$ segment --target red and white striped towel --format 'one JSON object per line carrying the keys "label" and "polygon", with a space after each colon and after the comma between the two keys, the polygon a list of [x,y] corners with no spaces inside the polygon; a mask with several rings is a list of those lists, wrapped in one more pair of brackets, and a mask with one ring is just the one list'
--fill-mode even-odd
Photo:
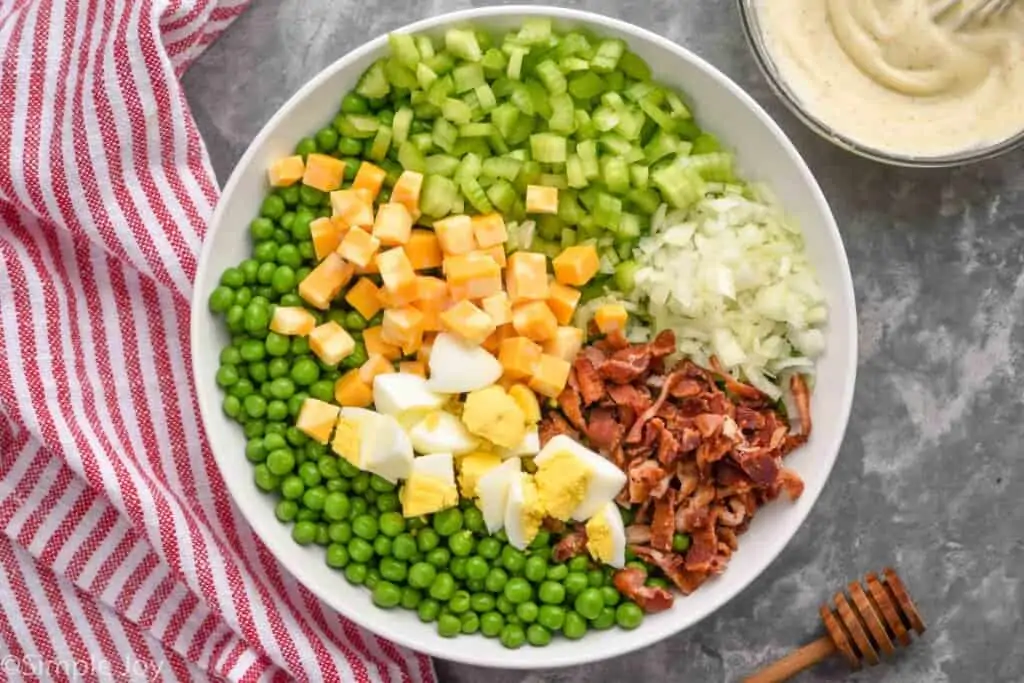
{"label": "red and white striped towel", "polygon": [[229,498],[202,432],[192,385],[188,341],[189,297],[201,242],[218,193],[208,158],[176,77],[244,9],[245,0],[0,0],[0,477],[0,680],[279,680],[434,681],[431,661],[367,633],[327,608],[283,570],[254,535]]}

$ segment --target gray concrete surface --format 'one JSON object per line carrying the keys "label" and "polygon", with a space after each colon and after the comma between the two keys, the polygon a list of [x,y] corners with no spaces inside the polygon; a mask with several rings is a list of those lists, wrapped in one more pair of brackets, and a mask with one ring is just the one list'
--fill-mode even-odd
{"label": "gray concrete surface", "polygon": [[[1022,397],[1024,317],[1024,150],[989,163],[957,170],[919,171],[886,168],[837,150],[805,129],[771,94],[743,43],[733,0],[596,0],[563,3],[620,17],[660,33],[700,53],[750,91],[790,133],[820,181],[838,217],[854,273],[860,317],[860,372],[851,424],[834,474],[804,528],[765,574],[725,608],[693,630],[627,657],[586,667],[555,672],[493,672],[438,661],[441,681],[468,682],[639,680],[661,683],[684,681],[731,681],[791,647],[818,635],[816,605],[848,580],[890,563],[900,567],[931,626],[923,640],[888,665],[849,676],[848,680],[894,683],[1024,680],[1024,477]],[[258,0],[185,76],[188,98],[205,137],[219,178],[224,182],[249,141],[281,103],[317,71],[367,39],[420,18],[480,4],[456,0]],[[847,680],[838,662],[802,676],[802,682]]]}

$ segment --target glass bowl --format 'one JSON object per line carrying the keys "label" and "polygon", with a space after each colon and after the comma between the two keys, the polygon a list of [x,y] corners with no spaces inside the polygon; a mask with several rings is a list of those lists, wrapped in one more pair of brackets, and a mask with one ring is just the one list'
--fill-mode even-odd
{"label": "glass bowl", "polygon": [[891,153],[859,143],[831,127],[806,108],[781,74],[771,56],[760,24],[756,4],[764,0],[738,0],[738,7],[744,32],[759,67],[772,89],[792,113],[817,134],[839,147],[866,158],[890,165],[921,168],[933,168],[959,166],[993,158],[1018,147],[1024,143],[1024,128],[1017,134],[997,143],[945,155],[933,156],[919,156]]}

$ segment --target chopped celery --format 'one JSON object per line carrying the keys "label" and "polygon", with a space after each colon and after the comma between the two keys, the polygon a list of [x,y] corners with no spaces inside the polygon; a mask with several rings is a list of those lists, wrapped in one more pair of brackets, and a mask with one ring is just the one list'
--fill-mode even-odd
{"label": "chopped celery", "polygon": [[426,159],[423,153],[416,145],[408,140],[400,145],[398,152],[398,160],[404,169],[422,173],[426,171]]}
{"label": "chopped celery", "polygon": [[615,129],[628,140],[638,140],[646,120],[642,111],[631,107],[624,107],[619,113],[620,120]]}
{"label": "chopped celery", "polygon": [[624,260],[616,265],[613,280],[617,289],[625,294],[631,293],[635,285],[635,277],[639,267],[635,261],[631,260]]}
{"label": "chopped celery", "polygon": [[424,215],[436,218],[445,216],[452,212],[458,200],[459,190],[455,183],[448,178],[436,175],[428,174],[424,179],[420,199],[420,209]]}
{"label": "chopped celery", "polygon": [[568,57],[563,59],[559,62],[559,66],[563,72],[587,71],[591,68],[589,64],[585,59],[574,57]]}
{"label": "chopped celery", "polygon": [[707,181],[729,182],[734,179],[732,155],[724,152],[716,152],[705,154],[678,157],[675,163],[682,167],[691,169],[697,172],[701,178]]}
{"label": "chopped celery", "polygon": [[551,117],[552,112],[548,93],[539,82],[531,79],[525,83],[528,92],[532,101],[534,112],[546,120]]}
{"label": "chopped celery", "polygon": [[512,80],[517,81],[521,79],[523,60],[527,52],[524,48],[513,48],[509,53],[509,58],[506,73],[507,77]]}
{"label": "chopped celery", "polygon": [[442,106],[442,115],[450,122],[457,125],[468,124],[472,119],[472,110],[464,101],[453,98],[447,98]]}
{"label": "chopped celery", "polygon": [[603,133],[613,130],[619,123],[620,117],[618,112],[608,107],[601,105],[593,113],[592,117],[594,126],[596,130]]}
{"label": "chopped celery", "polygon": [[452,78],[447,75],[436,79],[429,88],[427,98],[430,103],[439,108],[443,106],[445,102],[454,91],[454,86]]}
{"label": "chopped celery", "polygon": [[577,202],[576,195],[572,190],[559,192],[558,216],[567,224],[572,225],[577,225],[584,216]]}
{"label": "chopped celery", "polygon": [[581,109],[576,109],[575,114],[575,127],[576,125],[575,137],[580,140],[589,140],[596,137],[597,132],[588,113]]}
{"label": "chopped celery", "polygon": [[410,136],[409,141],[413,143],[419,151],[425,153],[430,151],[434,148],[433,139],[431,133],[427,132],[428,133],[418,133]]}
{"label": "chopped celery", "polygon": [[454,175],[460,163],[459,159],[452,156],[439,154],[426,157],[425,162],[425,172],[428,174],[446,177],[450,177]]}
{"label": "chopped celery", "polygon": [[646,161],[651,164],[669,155],[677,154],[680,150],[681,141],[674,135],[663,129],[658,130],[644,149],[645,157]]}
{"label": "chopped celery", "polygon": [[652,97],[644,97],[638,100],[638,104],[642,111],[653,121],[657,124],[660,129],[666,132],[673,132],[676,127],[676,121],[667,113],[662,110],[654,101]]}
{"label": "chopped celery", "polygon": [[433,130],[433,139],[435,146],[449,153],[451,153],[458,136],[458,129],[447,120],[439,117],[435,119]]}
{"label": "chopped celery", "polygon": [[599,75],[591,71],[588,71],[573,77],[569,82],[568,88],[570,95],[578,100],[588,100],[594,97],[600,96],[604,91],[604,82]]}
{"label": "chopped celery", "polygon": [[705,132],[698,136],[693,142],[693,147],[690,154],[696,155],[700,155],[718,152],[722,150],[720,143],[714,135]]}
{"label": "chopped celery", "polygon": [[506,154],[510,151],[503,137],[496,132],[488,137],[487,141],[492,151],[496,154],[502,155]]}
{"label": "chopped celery", "polygon": [[514,129],[520,114],[519,110],[510,103],[502,103],[493,109],[490,113],[490,117],[500,135],[507,140],[511,135]]}
{"label": "chopped celery", "polygon": [[551,96],[550,102],[552,113],[548,123],[549,128],[554,132],[568,134],[574,130],[575,126],[575,111],[572,99],[566,92]]}
{"label": "chopped celery", "polygon": [[399,89],[412,89],[418,86],[418,82],[414,71],[404,66],[395,59],[390,59],[385,64],[384,70],[389,84]]}
{"label": "chopped celery", "polygon": [[395,144],[402,144],[407,140],[414,116],[413,111],[407,107],[403,107],[395,113],[392,128],[393,140]]}
{"label": "chopped celery", "polygon": [[595,180],[600,176],[600,172],[596,142],[592,140],[589,140],[578,143],[577,148],[577,152],[580,158],[583,172],[585,177],[589,180]]}
{"label": "chopped celery", "polygon": [[530,94],[529,89],[524,85],[518,84],[513,90],[510,96],[509,101],[522,113],[528,116],[532,116],[535,112],[533,99]]}
{"label": "chopped celery", "polygon": [[620,71],[613,71],[605,76],[605,80],[608,90],[614,92],[620,92],[624,90],[625,86],[625,79],[623,73]]}
{"label": "chopped celery", "polygon": [[493,207],[488,198],[484,190],[474,177],[463,177],[460,184],[460,187],[465,198],[479,213],[489,213],[493,211]]}
{"label": "chopped celery", "polygon": [[366,139],[375,137],[377,131],[380,126],[378,119],[372,116],[359,114],[348,114],[343,120],[339,122],[338,129],[342,136],[358,139]]}
{"label": "chopped celery", "polygon": [[537,65],[536,69],[537,75],[543,85],[551,95],[559,95],[567,92],[567,81],[557,65],[552,60],[546,60]]}
{"label": "chopped celery", "polygon": [[664,101],[664,93],[658,86],[650,82],[634,82],[627,87],[623,92],[625,98],[638,103],[641,99],[647,99],[657,107]]}
{"label": "chopped celery", "polygon": [[452,28],[448,30],[445,35],[445,45],[449,52],[458,57],[469,62],[477,62],[481,60],[483,54],[476,35],[472,30]]}
{"label": "chopped celery", "polygon": [[598,142],[602,148],[616,155],[625,156],[630,154],[633,147],[631,143],[621,136],[615,133],[607,133],[599,138]]}
{"label": "chopped celery", "polygon": [[605,156],[601,158],[601,173],[602,179],[609,191],[615,194],[624,194],[629,190],[630,184],[629,169],[627,164],[623,158],[618,156]]}
{"label": "chopped celery", "polygon": [[650,178],[652,183],[660,190],[662,195],[669,204],[675,208],[683,209],[688,208],[703,196],[705,190],[704,180],[698,172],[693,168],[681,165],[677,162],[663,166],[652,172]]}
{"label": "chopped celery", "polygon": [[525,142],[533,132],[535,127],[534,117],[529,115],[525,115],[518,118],[512,132],[511,132],[506,141],[511,145],[518,145]]}
{"label": "chopped celery", "polygon": [[618,64],[618,68],[628,77],[638,81],[648,81],[652,76],[650,68],[645,61],[634,53],[627,50],[621,57]]}
{"label": "chopped celery", "polygon": [[510,224],[507,226],[508,240],[506,244],[506,248],[508,252],[531,249],[536,240],[535,236],[536,224],[532,221],[526,221],[516,224]]}
{"label": "chopped celery", "polygon": [[618,113],[624,109],[625,104],[621,96],[618,92],[609,91],[604,93],[601,97],[602,104]]}
{"label": "chopped celery", "polygon": [[436,53],[433,42],[429,36],[423,35],[419,35],[415,37],[415,43],[420,59],[431,59]]}
{"label": "chopped celery", "polygon": [[452,55],[446,52],[441,52],[428,59],[425,59],[425,63],[436,73],[440,76],[447,74],[454,68],[455,60]]}
{"label": "chopped celery", "polygon": [[455,173],[455,180],[459,183],[468,178],[476,178],[482,173],[482,162],[481,157],[475,154],[469,153],[462,158]]}
{"label": "chopped celery", "polygon": [[385,159],[390,148],[393,136],[391,128],[381,126],[378,130],[368,154],[369,158],[374,161],[379,162]]}
{"label": "chopped celery", "polygon": [[622,212],[619,220],[619,224],[616,230],[616,238],[620,240],[634,240],[640,237],[642,230],[642,223],[640,217],[634,213]]}
{"label": "chopped celery", "polygon": [[555,187],[559,189],[567,189],[568,187],[566,176],[561,174],[552,174],[541,174],[537,181],[538,185],[549,187]]}
{"label": "chopped celery", "polygon": [[539,236],[543,239],[552,241],[560,239],[562,230],[565,224],[555,215],[542,215],[537,220],[537,231]]}
{"label": "chopped celery", "polygon": [[616,264],[620,261],[630,259],[636,244],[635,240],[632,241],[624,241],[616,242],[614,246],[616,257]]}
{"label": "chopped celery", "polygon": [[506,180],[502,179],[498,179],[485,191],[490,202],[501,211],[507,213],[512,207],[516,199],[516,189]]}
{"label": "chopped celery", "polygon": [[600,42],[594,56],[590,61],[592,68],[599,73],[610,73],[616,69],[626,50],[625,42],[615,39],[607,39]]}
{"label": "chopped celery", "polygon": [[508,63],[508,59],[504,53],[500,50],[495,48],[490,48],[484,54],[481,61],[481,65],[488,75],[494,77],[504,72]]}
{"label": "chopped celery", "polygon": [[569,228],[563,228],[561,235],[561,246],[563,250],[576,244],[577,236],[577,232]]}
{"label": "chopped celery", "polygon": [[474,92],[480,107],[483,112],[489,112],[497,106],[497,100],[490,86],[484,83],[475,88]]}
{"label": "chopped celery", "polygon": [[356,88],[356,92],[361,96],[372,99],[377,99],[382,98],[388,95],[390,91],[390,85],[388,82],[384,67],[385,60],[378,60],[363,74]]}
{"label": "chopped celery", "polygon": [[566,167],[566,176],[569,187],[578,188],[582,188],[588,186],[588,181],[584,172],[581,158],[576,154],[572,154],[567,158]]}
{"label": "chopped celery", "polygon": [[460,126],[459,131],[460,138],[465,138],[486,137],[491,135],[496,131],[492,123],[471,123]]}
{"label": "chopped celery", "polygon": [[407,68],[412,69],[416,69],[420,62],[421,58],[415,41],[412,35],[393,33],[388,36],[388,40],[391,53],[398,62]]}
{"label": "chopped celery", "polygon": [[481,65],[476,63],[468,63],[456,67],[452,72],[453,81],[455,88],[455,92],[460,94],[472,90],[481,85],[485,84],[485,79],[483,69]]}
{"label": "chopped celery", "polygon": [[458,158],[470,153],[482,156],[488,155],[490,151],[489,145],[481,138],[459,138],[453,147],[452,154]]}
{"label": "chopped celery", "polygon": [[516,36],[517,42],[524,45],[532,45],[546,42],[551,38],[552,32],[552,22],[548,19],[537,19],[526,19]]}
{"label": "chopped celery", "polygon": [[426,90],[438,79],[438,75],[426,64],[422,62],[416,66],[416,75],[417,81],[421,89]]}
{"label": "chopped celery", "polygon": [[620,199],[604,192],[599,192],[593,210],[594,218],[598,225],[613,230],[618,229],[622,213],[622,203]]}
{"label": "chopped celery", "polygon": [[642,189],[648,187],[649,177],[649,167],[636,164],[632,164],[629,169],[630,175],[630,183],[633,187]]}
{"label": "chopped celery", "polygon": [[530,137],[531,154],[534,160],[544,163],[565,163],[567,156],[567,143],[566,138],[550,133],[538,133]]}
{"label": "chopped celery", "polygon": [[683,102],[676,93],[667,90],[666,95],[666,100],[671,110],[674,117],[681,119],[689,119],[693,117],[689,109]]}
{"label": "chopped celery", "polygon": [[482,166],[482,173],[485,177],[494,178],[502,178],[509,181],[514,181],[518,175],[522,166],[522,162],[516,159],[505,156],[503,157],[491,157],[484,160]]}
{"label": "chopped celery", "polygon": [[657,191],[651,188],[639,189],[641,188],[634,188],[626,195],[626,199],[635,207],[644,213],[649,215],[654,213],[662,202],[661,197]]}
{"label": "chopped celery", "polygon": [[574,56],[581,56],[588,59],[592,56],[593,50],[586,36],[578,32],[570,32],[564,36],[559,44],[556,48],[556,53],[563,58]]}

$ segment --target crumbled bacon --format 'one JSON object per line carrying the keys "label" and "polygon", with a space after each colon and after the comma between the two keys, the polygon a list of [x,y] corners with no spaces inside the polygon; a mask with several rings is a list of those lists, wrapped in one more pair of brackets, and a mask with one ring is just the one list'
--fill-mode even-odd
{"label": "crumbled bacon", "polygon": [[555,436],[560,435],[565,435],[569,436],[575,440],[579,441],[579,433],[571,427],[564,417],[560,414],[555,412],[548,412],[542,420],[539,426],[539,439],[542,446]]}
{"label": "crumbled bacon", "polygon": [[[615,500],[624,506],[635,506],[633,522],[627,529],[627,541],[636,555],[658,567],[685,595],[726,567],[741,535],[760,506],[785,494],[794,501],[804,489],[799,475],[782,465],[784,456],[807,441],[811,428],[809,391],[803,378],[795,374],[789,384],[799,418],[799,430],[792,433],[790,424],[761,391],[729,375],[714,358],[710,371],[688,360],[665,364],[676,348],[674,335],[666,330],[649,343],[632,345],[616,332],[583,349],[573,364],[570,387],[558,399],[562,414],[550,411],[541,425],[542,442],[558,433],[573,433],[573,425],[586,436],[590,444],[626,472],[628,484]],[[647,610],[665,609],[671,602],[671,595],[643,585],[643,572],[627,569],[616,572],[616,587]],[[676,533],[690,534],[690,546],[685,553],[673,552],[673,539]],[[578,536],[568,535],[565,552],[579,544]]]}
{"label": "crumbled bacon", "polygon": [[627,568],[616,571],[613,577],[613,583],[617,590],[631,600],[635,602],[647,613],[654,613],[666,610],[672,606],[674,598],[670,592],[663,588],[644,585],[646,577],[644,570],[636,568]]}
{"label": "crumbled bacon", "polygon": [[552,559],[556,562],[565,562],[572,558],[585,552],[586,548],[587,538],[586,531],[581,527],[566,535],[556,544],[552,550]]}

